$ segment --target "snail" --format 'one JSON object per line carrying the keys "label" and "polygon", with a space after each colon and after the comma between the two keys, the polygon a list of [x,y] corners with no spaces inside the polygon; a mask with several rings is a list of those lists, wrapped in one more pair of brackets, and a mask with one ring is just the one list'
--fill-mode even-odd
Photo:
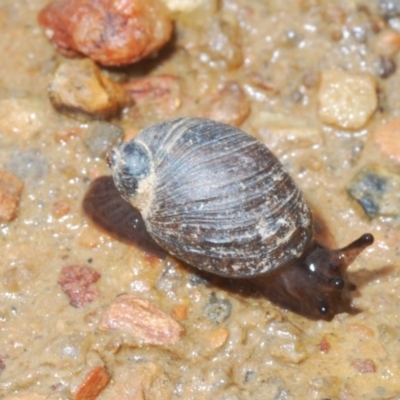
{"label": "snail", "polygon": [[283,307],[310,318],[330,320],[339,312],[355,313],[351,303],[351,291],[356,288],[348,279],[346,269],[362,250],[373,243],[373,235],[365,234],[344,248],[331,250],[313,238],[313,219],[311,210],[300,190],[271,151],[254,137],[233,126],[207,119],[185,117],[165,121],[144,129],[132,140],[112,149],[107,158],[115,184],[122,197],[141,212],[147,229],[158,245],[174,256],[199,269],[228,278],[240,279],[254,287],[267,298]]}

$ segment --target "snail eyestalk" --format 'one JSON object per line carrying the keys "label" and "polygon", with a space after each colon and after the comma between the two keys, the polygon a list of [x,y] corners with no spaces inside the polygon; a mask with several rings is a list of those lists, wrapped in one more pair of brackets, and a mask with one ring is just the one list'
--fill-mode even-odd
{"label": "snail eyestalk", "polygon": [[375,238],[370,234],[364,234],[358,239],[342,249],[329,249],[316,242],[312,244],[306,253],[302,255],[299,259],[280,269],[278,273],[273,272],[269,274],[250,279],[251,283],[257,287],[263,295],[273,302],[283,307],[312,319],[324,319],[330,321],[336,314],[344,312],[354,314],[359,311],[352,306],[352,299],[351,292],[355,290],[356,286],[348,280],[347,268],[364,249],[372,244]]}

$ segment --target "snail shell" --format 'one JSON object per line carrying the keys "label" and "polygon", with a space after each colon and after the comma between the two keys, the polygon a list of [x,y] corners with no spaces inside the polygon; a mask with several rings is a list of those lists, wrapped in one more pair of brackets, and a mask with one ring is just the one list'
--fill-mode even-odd
{"label": "snail shell", "polygon": [[177,118],[145,128],[131,141],[121,145],[111,151],[108,158],[116,187],[124,198],[141,212],[149,233],[160,246],[176,257],[200,269],[222,276],[246,279],[272,301],[308,317],[331,319],[338,312],[351,311],[351,298],[348,292],[356,288],[347,279],[346,268],[363,249],[372,243],[373,237],[368,233],[341,250],[330,250],[313,240],[312,217],[311,212],[300,190],[274,155],[256,139],[235,127],[211,120],[196,118]]}
{"label": "snail shell", "polygon": [[146,223],[147,229],[159,245],[175,256],[201,269],[229,277],[238,277],[260,275],[286,264],[303,253],[312,236],[311,212],[301,192],[274,155],[256,139],[234,127],[210,120],[194,118],[182,118],[161,123],[145,129],[131,142],[122,145],[111,153],[110,158],[114,171],[114,180],[123,197],[140,210]]}

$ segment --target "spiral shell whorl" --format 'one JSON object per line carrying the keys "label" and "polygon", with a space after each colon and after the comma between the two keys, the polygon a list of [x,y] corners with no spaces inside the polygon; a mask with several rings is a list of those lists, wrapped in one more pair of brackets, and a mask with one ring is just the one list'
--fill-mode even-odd
{"label": "spiral shell whorl", "polygon": [[[148,197],[145,220],[148,231],[159,244],[169,252],[182,260],[199,268],[217,274],[232,277],[254,276],[273,270],[292,261],[301,255],[312,237],[311,213],[299,189],[273,154],[256,139],[234,127],[213,121],[199,118],[181,118],[160,123],[143,130],[133,141],[147,147],[152,159],[151,176],[151,193]],[[118,174],[119,160],[114,167],[114,176]],[[121,152],[121,157],[129,157],[129,152]],[[130,200],[135,205],[135,193]]]}

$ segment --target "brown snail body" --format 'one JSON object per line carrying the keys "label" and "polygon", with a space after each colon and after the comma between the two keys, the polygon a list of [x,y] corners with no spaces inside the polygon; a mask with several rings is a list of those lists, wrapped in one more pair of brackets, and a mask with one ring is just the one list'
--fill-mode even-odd
{"label": "brown snail body", "polygon": [[160,246],[176,257],[202,270],[231,278],[241,278],[252,284],[268,298],[283,306],[308,317],[330,319],[338,312],[351,311],[351,299],[349,293],[354,287],[347,279],[346,268],[361,251],[374,240],[368,233],[342,250],[330,250],[313,240],[312,214],[300,190],[274,155],[256,139],[235,127],[207,119],[193,118],[179,118],[157,124],[143,130],[134,139],[112,150],[108,158],[115,184],[123,197],[141,211],[148,232]]}

